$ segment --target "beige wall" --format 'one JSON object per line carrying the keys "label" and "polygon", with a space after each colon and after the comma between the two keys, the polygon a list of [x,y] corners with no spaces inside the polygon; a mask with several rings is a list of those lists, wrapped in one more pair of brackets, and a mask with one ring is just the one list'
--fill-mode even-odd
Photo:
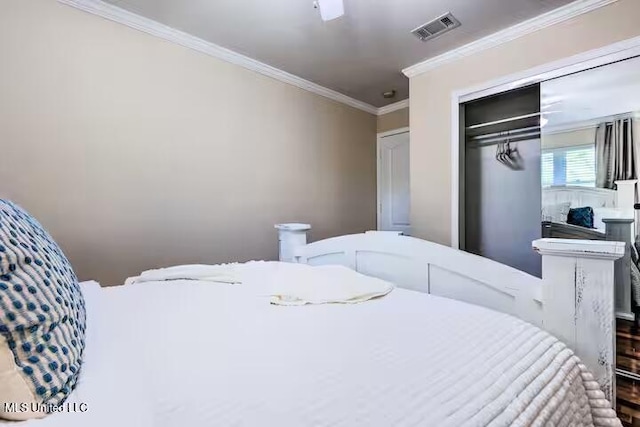
{"label": "beige wall", "polygon": [[46,226],[63,247],[81,279],[95,278],[106,284],[121,283],[125,277],[145,269],[179,263],[207,263],[277,257],[277,239],[273,223],[288,221],[311,222],[314,239],[375,228],[376,173],[375,166],[376,117],[196,52],[48,0],[4,0],[0,16],[0,196],[11,198],[31,211]]}
{"label": "beige wall", "polygon": [[638,20],[640,13],[640,0],[621,0],[617,2],[574,19],[520,38],[500,46],[440,67],[410,80],[411,152],[411,182],[412,228],[416,236],[446,244],[450,244],[451,222],[451,131],[451,95],[453,90],[459,90],[582,52],[640,35]]}
{"label": "beige wall", "polygon": [[542,149],[548,149],[559,148],[583,145],[595,144],[596,130],[596,126],[588,128],[552,133],[545,133],[543,129],[541,141]]}
{"label": "beige wall", "polygon": [[409,108],[406,108],[383,115],[377,117],[377,132],[380,133],[405,127],[409,127]]}

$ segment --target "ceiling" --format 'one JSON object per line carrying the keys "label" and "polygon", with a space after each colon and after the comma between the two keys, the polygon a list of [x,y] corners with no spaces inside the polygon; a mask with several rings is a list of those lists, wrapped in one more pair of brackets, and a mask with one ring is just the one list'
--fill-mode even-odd
{"label": "ceiling", "polygon": [[550,130],[566,128],[570,129],[573,124],[578,126],[585,125],[589,122],[597,123],[599,119],[632,112],[640,113],[640,57],[627,60],[544,82],[541,86],[541,110],[548,121],[545,128]]}
{"label": "ceiling", "polygon": [[[107,2],[242,54],[379,108],[409,97],[409,81],[399,70],[432,57],[571,2],[569,0],[345,0],[345,17],[323,23],[311,0],[106,0]],[[462,26],[428,42],[422,42],[410,34],[411,30],[449,11],[462,22]],[[397,96],[390,100],[382,98],[382,91],[397,90]]]}

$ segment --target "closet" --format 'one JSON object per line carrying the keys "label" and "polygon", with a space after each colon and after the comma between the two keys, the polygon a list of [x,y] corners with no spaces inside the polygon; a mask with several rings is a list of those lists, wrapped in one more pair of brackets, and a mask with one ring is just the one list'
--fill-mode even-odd
{"label": "closet", "polygon": [[531,250],[531,241],[541,237],[540,219],[541,203],[540,95],[540,85],[536,84],[463,104],[461,110],[464,126],[464,150],[460,151],[464,158],[461,183],[464,187],[461,192],[460,249],[489,258],[540,277],[541,271],[541,257]]}
{"label": "closet", "polygon": [[580,72],[570,66],[565,72],[559,69],[528,79],[537,83],[517,87],[523,80],[499,86],[502,92],[493,87],[460,96],[458,145],[454,147],[454,179],[458,187],[453,208],[458,227],[451,240],[461,249],[499,262],[539,277],[541,273],[541,257],[531,249],[531,242],[541,237],[623,241],[627,243],[625,256],[616,262],[614,288],[616,324],[616,356],[615,403],[618,414],[626,427],[640,425],[640,293],[640,259],[634,248],[640,249],[638,215],[632,208],[640,199],[637,185],[640,172],[640,55],[584,67]]}

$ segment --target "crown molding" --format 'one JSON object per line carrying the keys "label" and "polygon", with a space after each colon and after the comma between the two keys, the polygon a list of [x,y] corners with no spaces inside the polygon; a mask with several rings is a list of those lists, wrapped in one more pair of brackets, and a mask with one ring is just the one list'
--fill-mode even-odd
{"label": "crown molding", "polygon": [[332,100],[372,114],[377,115],[379,109],[371,105],[281,70],[228,49],[152,20],[100,0],[58,0],[58,2],[101,17],[194,50],[258,73]]}
{"label": "crown molding", "polygon": [[381,107],[377,109],[377,114],[378,116],[386,114],[407,108],[409,108],[409,98],[406,99],[392,104],[391,104]]}
{"label": "crown molding", "polygon": [[640,111],[632,111],[634,112],[629,112],[595,118],[576,122],[566,123],[559,125],[544,126],[543,134],[553,135],[552,134],[564,133],[597,128],[601,123],[610,122],[616,120],[629,118],[636,119],[640,119]]}
{"label": "crown molding", "polygon": [[575,132],[597,128],[600,121],[598,120],[590,120],[586,121],[552,126],[545,126],[542,131],[542,135],[552,135]]}
{"label": "crown molding", "polygon": [[505,29],[434,57],[425,60],[402,70],[407,77],[411,78],[447,64],[469,56],[501,45],[548,27],[561,23],[581,15],[613,3],[619,0],[577,0],[571,3]]}

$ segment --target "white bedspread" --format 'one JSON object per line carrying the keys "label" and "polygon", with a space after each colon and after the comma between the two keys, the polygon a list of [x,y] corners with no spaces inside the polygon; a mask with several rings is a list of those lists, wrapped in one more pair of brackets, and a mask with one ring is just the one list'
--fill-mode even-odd
{"label": "white bedspread", "polygon": [[231,264],[211,265],[192,264],[190,265],[182,265],[144,271],[138,276],[126,278],[125,285],[148,282],[159,281],[167,281],[184,279],[185,280],[196,280],[223,283],[239,283],[240,279],[236,273],[236,269],[240,264],[235,263]]}
{"label": "white bedspread", "polygon": [[[543,331],[513,317],[460,302],[399,289],[384,297],[360,304],[286,307],[267,304],[260,285],[274,264],[264,263],[249,267],[241,286],[186,281],[153,283],[104,289],[88,295],[89,310],[100,311],[100,316],[89,324],[89,335],[99,332],[84,368],[85,377],[76,394],[97,412],[91,419],[91,427],[124,426],[193,427],[206,426],[275,426],[279,427],[364,426],[561,426],[620,425],[589,373],[568,348]],[[84,424],[76,422],[83,414],[57,414],[37,424],[58,427]],[[106,390],[96,383],[110,377]]]}
{"label": "white bedspread", "polygon": [[278,263],[270,266],[273,273],[264,278],[270,282],[269,287],[270,303],[278,305],[298,305],[336,303],[351,304],[364,302],[374,298],[385,296],[394,289],[394,285],[386,281],[361,274],[344,266],[337,265],[312,266],[305,264]]}

